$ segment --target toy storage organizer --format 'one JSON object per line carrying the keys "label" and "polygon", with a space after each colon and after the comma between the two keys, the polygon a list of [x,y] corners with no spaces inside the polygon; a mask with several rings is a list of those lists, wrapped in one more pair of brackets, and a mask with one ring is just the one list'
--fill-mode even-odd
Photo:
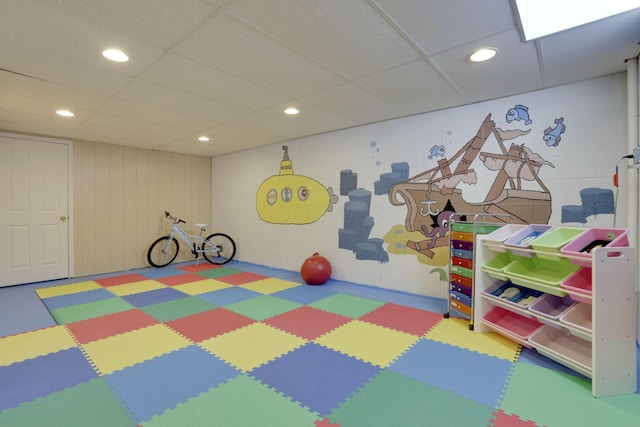
{"label": "toy storage organizer", "polygon": [[627,231],[620,229],[592,229],[528,225],[518,229],[504,227],[490,234],[478,236],[476,243],[474,286],[474,330],[479,333],[493,331],[558,362],[591,379],[593,396],[600,397],[636,392],[637,383],[636,345],[636,250],[628,246]]}
{"label": "toy storage organizer", "polygon": [[447,310],[444,314],[445,318],[449,318],[453,310],[458,316],[470,320],[469,329],[473,330],[473,284],[474,248],[475,236],[490,233],[500,228],[506,223],[511,222],[511,217],[507,215],[474,214],[457,213],[451,216],[449,223],[449,288],[447,302]]}

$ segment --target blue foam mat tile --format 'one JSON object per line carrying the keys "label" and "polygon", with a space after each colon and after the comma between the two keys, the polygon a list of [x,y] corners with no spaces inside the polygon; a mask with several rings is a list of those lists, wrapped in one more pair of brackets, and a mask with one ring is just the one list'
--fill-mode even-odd
{"label": "blue foam mat tile", "polygon": [[35,399],[71,387],[98,377],[98,375],[79,349],[75,347],[5,366],[0,366],[0,411]]}
{"label": "blue foam mat tile", "polygon": [[240,302],[257,297],[263,296],[263,294],[251,290],[236,286],[230,287],[219,290],[202,294],[196,295],[197,297],[221,307]]}
{"label": "blue foam mat tile", "polygon": [[333,295],[339,292],[332,287],[305,285],[287,289],[271,294],[274,296],[301,304],[309,304]]}
{"label": "blue foam mat tile", "polygon": [[186,297],[186,294],[173,288],[168,287],[124,296],[121,298],[137,307],[142,307],[150,305],[169,301]]}
{"label": "blue foam mat tile", "polygon": [[114,298],[115,295],[108,291],[107,289],[102,288],[82,292],[45,298],[42,300],[50,310],[77,305],[97,301],[105,299]]}
{"label": "blue foam mat tile", "polygon": [[110,374],[104,377],[114,390],[126,403],[128,408],[138,420],[148,420],[164,411],[190,399],[237,376],[241,373],[198,346],[192,345]]}
{"label": "blue foam mat tile", "polygon": [[314,343],[309,343],[281,357],[250,372],[250,375],[283,394],[322,415],[326,415],[341,402],[355,392],[367,382],[378,374],[380,368],[331,350]]}
{"label": "blue foam mat tile", "polygon": [[452,391],[476,402],[494,407],[498,404],[504,384],[507,379],[512,363],[506,360],[470,351],[446,344],[426,339],[422,339],[406,352],[387,369],[393,371],[447,391]]}

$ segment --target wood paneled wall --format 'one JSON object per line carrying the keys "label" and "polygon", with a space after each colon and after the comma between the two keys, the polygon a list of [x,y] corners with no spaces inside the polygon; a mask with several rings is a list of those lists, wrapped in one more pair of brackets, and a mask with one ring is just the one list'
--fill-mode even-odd
{"label": "wood paneled wall", "polygon": [[[80,141],[73,141],[73,193],[74,263],[73,273],[76,277],[109,272],[120,271],[147,266],[146,255],[150,243],[167,231],[170,226],[164,218],[165,210],[187,221],[186,230],[195,232],[194,223],[211,223],[211,158],[140,149],[114,145]],[[179,260],[189,260],[192,256],[182,242]]]}

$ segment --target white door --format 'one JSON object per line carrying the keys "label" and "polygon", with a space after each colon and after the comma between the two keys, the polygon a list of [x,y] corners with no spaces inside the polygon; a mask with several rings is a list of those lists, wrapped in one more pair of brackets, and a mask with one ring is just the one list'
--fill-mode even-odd
{"label": "white door", "polygon": [[68,172],[69,168],[69,146],[66,142],[0,134],[0,286],[20,284],[69,277]]}

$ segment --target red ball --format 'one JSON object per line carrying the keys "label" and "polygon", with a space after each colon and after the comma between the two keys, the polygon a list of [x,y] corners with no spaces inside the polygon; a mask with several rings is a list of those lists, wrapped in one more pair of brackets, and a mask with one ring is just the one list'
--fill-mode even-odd
{"label": "red ball", "polygon": [[314,253],[313,255],[306,259],[302,265],[300,272],[303,280],[310,285],[320,285],[325,283],[330,277],[332,269],[328,260],[317,253]]}

